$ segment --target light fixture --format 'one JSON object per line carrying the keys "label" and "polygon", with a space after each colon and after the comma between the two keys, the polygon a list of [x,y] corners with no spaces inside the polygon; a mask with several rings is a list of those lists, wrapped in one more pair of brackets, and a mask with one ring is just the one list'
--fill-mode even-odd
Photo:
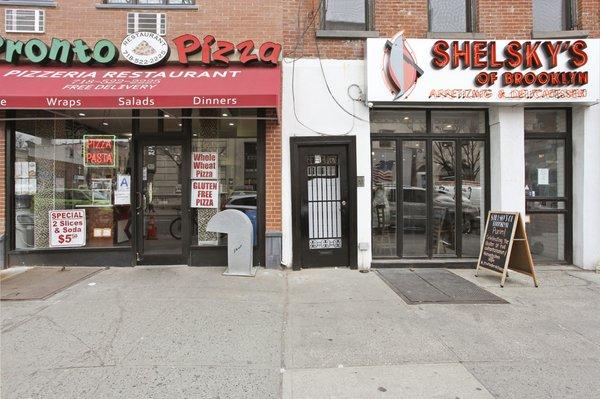
{"label": "light fixture", "polygon": [[193,137],[197,137],[198,136],[195,132],[193,135]]}
{"label": "light fixture", "polygon": [[410,118],[409,116],[406,116],[402,119],[407,120],[411,119]]}
{"label": "light fixture", "polygon": [[452,128],[452,126],[453,125],[450,124],[446,125],[446,128]]}
{"label": "light fixture", "polygon": [[182,123],[178,123],[178,126],[181,127],[182,125]]}
{"label": "light fixture", "polygon": [[81,112],[78,114],[78,115],[82,117],[86,116],[86,114]]}
{"label": "light fixture", "polygon": [[223,117],[227,117],[230,116],[226,113],[223,113],[222,115]]}
{"label": "light fixture", "polygon": [[230,121],[229,126],[233,126],[236,124],[232,122],[231,123]]}
{"label": "light fixture", "polygon": [[108,126],[109,125],[108,122],[104,122],[106,121],[102,122],[103,127],[104,126]]}
{"label": "light fixture", "polygon": [[171,117],[170,116],[169,114],[165,113],[164,117],[167,118]]}

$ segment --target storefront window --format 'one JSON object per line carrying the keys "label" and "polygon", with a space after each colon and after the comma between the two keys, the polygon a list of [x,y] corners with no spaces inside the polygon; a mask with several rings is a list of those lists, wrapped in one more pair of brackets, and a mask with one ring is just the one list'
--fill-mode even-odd
{"label": "storefront window", "polygon": [[426,111],[413,111],[381,110],[371,111],[371,132],[374,134],[392,134],[421,133],[425,133],[426,129]]}
{"label": "storefront window", "polygon": [[485,112],[478,110],[469,110],[465,111],[453,110],[447,110],[441,111],[435,110],[431,112],[432,133],[455,134],[481,134],[485,133]]}
{"label": "storefront window", "polygon": [[525,113],[525,188],[526,210],[530,221],[526,226],[532,254],[535,261],[563,261],[568,260],[571,243],[565,241],[566,234],[570,228],[570,218],[568,206],[570,199],[569,179],[567,175],[570,171],[569,154],[570,136],[568,132],[568,113],[566,109],[527,109]]}
{"label": "storefront window", "polygon": [[254,230],[254,245],[258,245],[257,207],[258,201],[258,185],[259,173],[257,163],[257,122],[255,110],[202,109],[192,111],[192,182],[197,181],[217,183],[212,194],[207,191],[205,195],[217,197],[215,202],[202,197],[197,205],[192,200],[192,207],[198,207],[192,213],[196,219],[192,225],[193,242],[200,246],[217,245],[225,245],[225,235],[205,231],[209,219],[220,210],[235,209],[245,213],[252,222]]}
{"label": "storefront window", "polygon": [[131,144],[131,111],[79,111],[75,114],[62,111],[21,111],[16,113],[14,178],[15,238],[14,245],[16,249],[37,249],[53,247],[109,247],[129,245],[132,236],[130,194],[132,167],[130,150]]}

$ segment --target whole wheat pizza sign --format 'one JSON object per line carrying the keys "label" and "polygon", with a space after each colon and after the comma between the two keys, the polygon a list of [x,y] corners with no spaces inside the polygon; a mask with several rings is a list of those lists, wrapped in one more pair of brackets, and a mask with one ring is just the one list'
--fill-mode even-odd
{"label": "whole wheat pizza sign", "polygon": [[192,173],[191,175],[192,179],[218,179],[218,152],[192,152]]}
{"label": "whole wheat pizza sign", "polygon": [[49,241],[50,247],[80,247],[86,245],[86,213],[84,209],[78,209],[76,210],[55,210],[49,211]]}
{"label": "whole wheat pizza sign", "polygon": [[206,180],[192,180],[191,185],[191,206],[194,208],[211,208],[216,209],[219,205],[219,185],[218,181]]}

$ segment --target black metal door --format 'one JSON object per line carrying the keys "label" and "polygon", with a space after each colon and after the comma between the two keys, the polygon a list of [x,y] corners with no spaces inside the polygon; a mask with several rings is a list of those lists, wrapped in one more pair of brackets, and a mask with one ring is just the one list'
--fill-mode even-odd
{"label": "black metal door", "polygon": [[298,179],[299,187],[294,188],[300,192],[300,210],[301,263],[303,267],[344,266],[350,266],[349,235],[350,202],[348,184],[349,180],[348,168],[347,145],[328,145],[326,146],[306,146],[298,148]]}

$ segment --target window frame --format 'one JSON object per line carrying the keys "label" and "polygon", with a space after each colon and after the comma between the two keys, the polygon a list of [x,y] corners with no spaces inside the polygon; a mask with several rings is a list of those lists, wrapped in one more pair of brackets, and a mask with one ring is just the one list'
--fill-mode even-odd
{"label": "window frame", "polygon": [[[140,23],[139,18],[140,14],[155,14],[157,22],[155,30],[150,32],[156,34],[160,36],[166,36],[167,32],[167,14],[160,12],[128,12],[126,19],[126,31],[128,35],[133,33],[142,32],[149,32],[147,31],[142,31],[138,28]],[[132,30],[130,30],[130,17],[133,17],[133,26]],[[164,29],[163,26],[163,19],[164,21]]]}
{"label": "window frame", "polygon": [[[26,33],[41,34],[45,33],[46,19],[45,10],[43,10],[32,8],[6,8],[5,11],[5,21],[4,29],[6,33]],[[32,11],[35,13],[34,20],[34,30],[20,30],[16,29],[16,14],[20,11]],[[8,30],[8,25],[9,13],[14,13],[13,20],[13,29]],[[41,26],[39,25],[41,20]]]}
{"label": "window frame", "polygon": [[536,29],[535,23],[535,19],[533,1],[532,2],[532,31],[537,33],[542,34],[550,32],[564,32],[573,31],[577,29],[578,23],[578,18],[577,5],[574,0],[561,0],[564,6],[565,14],[561,16],[563,26],[558,30],[542,30]]}
{"label": "window frame", "polygon": [[474,33],[478,32],[477,25],[478,16],[477,13],[477,0],[464,0],[465,4],[465,30],[458,32],[447,32],[436,30],[432,30],[432,13],[431,0],[427,0],[428,31],[430,33],[438,34],[441,33],[447,33],[450,35],[469,33]]}
{"label": "window frame", "polygon": [[[555,260],[554,262],[571,264],[573,255],[573,167],[572,144],[572,109],[567,107],[526,107],[523,112],[532,111],[545,111],[549,110],[560,111],[566,111],[566,132],[538,132],[524,131],[524,142],[528,140],[560,140],[564,141],[565,155],[564,164],[565,162],[565,182],[564,196],[546,197],[541,196],[529,197],[525,196],[525,215],[536,214],[563,214],[565,219],[564,244],[564,261]],[[541,201],[564,203],[564,209],[543,210],[531,209],[528,210],[527,203]]]}
{"label": "window frame", "polygon": [[374,0],[360,0],[364,2],[365,8],[365,30],[345,29],[335,29],[327,28],[326,11],[326,1],[323,1],[320,6],[320,19],[319,28],[316,33],[318,37],[336,37],[355,38],[378,37],[377,33],[373,31],[374,27]]}

